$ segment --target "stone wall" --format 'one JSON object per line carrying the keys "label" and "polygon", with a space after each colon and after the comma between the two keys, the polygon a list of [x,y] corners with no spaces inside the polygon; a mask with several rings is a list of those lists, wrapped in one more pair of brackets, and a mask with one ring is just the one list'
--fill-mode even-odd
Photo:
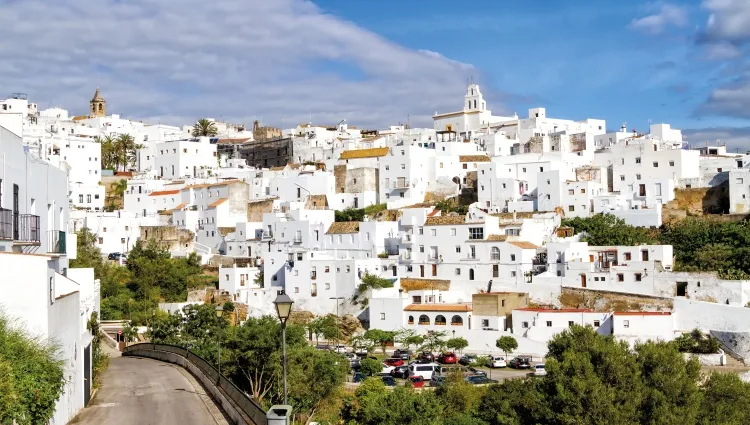
{"label": "stone wall", "polygon": [[186,229],[181,229],[171,226],[141,226],[139,239],[145,242],[153,240],[161,247],[170,251],[190,252],[194,250],[193,245],[195,238],[195,233]]}
{"label": "stone wall", "polygon": [[334,165],[335,189],[335,193],[346,193],[346,188],[347,166],[345,165]]}
{"label": "stone wall", "polygon": [[711,335],[718,339],[728,353],[742,360],[746,364],[750,364],[750,332],[715,331],[710,331]]}
{"label": "stone wall", "polygon": [[673,300],[669,298],[658,297],[587,289],[563,287],[560,297],[560,303],[562,307],[575,308],[586,308],[598,311],[670,311],[673,307]]}
{"label": "stone wall", "polygon": [[273,210],[273,204],[275,199],[269,199],[265,200],[253,201],[247,203],[247,222],[263,222],[263,213],[271,213]]}

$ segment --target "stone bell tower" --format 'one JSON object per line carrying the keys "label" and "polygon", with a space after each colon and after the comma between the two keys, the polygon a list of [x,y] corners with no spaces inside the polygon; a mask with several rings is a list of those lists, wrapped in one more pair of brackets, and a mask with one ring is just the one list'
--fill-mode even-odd
{"label": "stone bell tower", "polygon": [[90,117],[104,117],[106,114],[106,101],[101,97],[99,88],[97,87],[94,95],[90,102]]}

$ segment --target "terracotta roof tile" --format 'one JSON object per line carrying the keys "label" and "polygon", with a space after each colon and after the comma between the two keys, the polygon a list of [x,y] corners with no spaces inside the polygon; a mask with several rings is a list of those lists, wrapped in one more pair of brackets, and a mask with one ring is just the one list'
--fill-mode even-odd
{"label": "terracotta roof tile", "polygon": [[507,239],[507,235],[504,235],[492,234],[490,235],[489,235],[487,240],[493,242],[501,242],[506,240]]}
{"label": "terracotta roof tile", "polygon": [[627,316],[667,316],[671,315],[671,312],[658,312],[636,311],[631,311],[629,312],[614,312],[614,315]]}
{"label": "terracotta roof tile", "polygon": [[467,304],[410,304],[404,308],[404,311],[413,311],[436,312],[468,312],[472,311],[472,307]]}
{"label": "terracotta roof tile", "polygon": [[209,207],[207,208],[212,208],[217,207],[217,206],[222,204],[228,200],[228,198],[220,198],[207,206]]}
{"label": "terracotta roof tile", "polygon": [[536,245],[529,242],[523,241],[511,241],[507,243],[509,243],[520,248],[525,249],[537,249],[540,248]]}
{"label": "terracotta roof tile", "polygon": [[463,163],[464,162],[490,162],[490,158],[488,156],[484,155],[460,155],[459,157],[459,161]]}
{"label": "terracotta roof tile", "polygon": [[466,224],[466,217],[461,215],[455,216],[443,216],[427,217],[425,222],[425,226],[444,225],[451,225]]}
{"label": "terracotta roof tile", "polygon": [[389,153],[390,149],[386,147],[381,148],[377,148],[363,149],[351,150],[343,151],[339,159],[345,160],[348,159],[355,159],[364,158],[381,157],[385,156]]}
{"label": "terracotta roof tile", "polygon": [[189,204],[186,203],[181,203],[175,207],[172,211],[179,211],[183,209],[183,208]]}
{"label": "terracotta roof tile", "polygon": [[180,190],[169,190],[165,191],[155,191],[150,193],[149,196],[156,196],[171,195],[180,193]]}
{"label": "terracotta roof tile", "polygon": [[589,312],[594,313],[595,311],[588,309],[554,309],[536,308],[532,308],[518,308],[513,310],[524,311],[534,312],[555,313],[582,313]]}
{"label": "terracotta roof tile", "polygon": [[326,233],[327,234],[345,234],[358,233],[359,231],[360,222],[333,222]]}
{"label": "terracotta roof tile", "polygon": [[218,139],[217,144],[241,144],[246,142],[250,140],[250,138],[225,138],[223,139]]}

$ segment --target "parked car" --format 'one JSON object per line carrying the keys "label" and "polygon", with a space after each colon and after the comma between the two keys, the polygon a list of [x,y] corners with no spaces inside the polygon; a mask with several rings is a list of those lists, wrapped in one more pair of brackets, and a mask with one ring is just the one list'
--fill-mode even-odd
{"label": "parked car", "polygon": [[420,354],[419,358],[424,360],[428,360],[429,362],[433,362],[435,361],[435,357],[433,353],[425,351]]}
{"label": "parked car", "polygon": [[469,366],[468,371],[475,375],[479,375],[486,376],[487,374],[486,372],[480,369],[472,368],[474,367],[470,367]]}
{"label": "parked car", "polygon": [[346,346],[341,344],[338,344],[331,347],[331,350],[338,353],[346,353],[348,350]]}
{"label": "parked car", "polygon": [[410,376],[409,368],[410,367],[405,365],[403,366],[395,367],[389,374],[395,378],[397,378],[404,379]]}
{"label": "parked car", "polygon": [[507,363],[505,358],[501,356],[491,356],[488,360],[487,365],[488,367],[493,368],[503,368],[507,366]]}
{"label": "parked car", "polygon": [[393,387],[395,387],[397,384],[395,379],[391,376],[382,376],[381,378],[383,382],[386,386]]}
{"label": "parked car", "polygon": [[432,387],[439,387],[443,385],[445,381],[445,376],[439,375],[433,375],[429,382],[429,386]]}
{"label": "parked car", "polygon": [[544,364],[538,364],[534,366],[533,373],[534,376],[545,376],[547,373]]}
{"label": "parked car", "polygon": [[477,361],[478,357],[476,354],[465,354],[459,359],[459,363],[463,365],[468,365]]}
{"label": "parked car", "polygon": [[352,382],[357,383],[359,383],[363,381],[366,377],[363,373],[357,372],[353,374],[353,377]]}
{"label": "parked car", "polygon": [[107,257],[108,260],[118,260],[122,254],[118,252],[111,252],[113,253],[109,253]]}
{"label": "parked car", "polygon": [[468,373],[468,369],[466,367],[456,364],[452,365],[448,364],[444,365],[440,364],[435,368],[435,373],[443,376],[447,376],[452,373],[460,373],[464,374]]}
{"label": "parked car", "polygon": [[120,265],[124,266],[127,265],[127,254],[123,253],[115,252],[116,253],[112,253],[108,254],[108,260],[116,262]]}
{"label": "parked car", "polygon": [[396,350],[395,350],[392,357],[396,358],[400,358],[405,361],[411,360],[412,354],[409,350],[403,349],[398,349]]}
{"label": "parked car", "polygon": [[416,375],[414,376],[409,377],[409,379],[412,384],[414,388],[421,388],[424,386],[425,382],[424,378],[421,376]]}
{"label": "parked car", "polygon": [[383,363],[389,366],[397,367],[399,366],[403,366],[405,361],[400,358],[390,358],[384,360]]}
{"label": "parked car", "polygon": [[359,358],[358,357],[350,360],[349,359],[350,368],[353,370],[359,370],[361,366],[361,362]]}
{"label": "parked car", "polygon": [[435,372],[439,365],[432,363],[423,364],[417,363],[412,363],[409,367],[409,376],[416,376],[414,375],[422,376],[426,380],[430,380],[435,374]]}
{"label": "parked car", "polygon": [[467,376],[465,379],[466,382],[472,385],[481,385],[485,384],[498,383],[498,381],[496,380],[490,379],[485,376],[481,375],[473,375],[471,376]]}
{"label": "parked car", "polygon": [[438,358],[438,362],[444,364],[456,364],[458,360],[455,354],[451,352],[445,352],[440,354]]}
{"label": "parked car", "polygon": [[368,352],[367,348],[363,347],[357,347],[352,351],[356,354],[360,356],[365,356],[369,353]]}
{"label": "parked car", "polygon": [[529,369],[531,366],[530,362],[530,358],[525,356],[520,356],[512,359],[508,365],[512,368],[517,369]]}
{"label": "parked car", "polygon": [[389,365],[384,362],[382,364],[383,368],[381,372],[381,375],[390,375],[391,371],[395,370],[395,366],[393,366]]}
{"label": "parked car", "polygon": [[409,364],[427,364],[432,363],[434,362],[428,359],[419,358]]}

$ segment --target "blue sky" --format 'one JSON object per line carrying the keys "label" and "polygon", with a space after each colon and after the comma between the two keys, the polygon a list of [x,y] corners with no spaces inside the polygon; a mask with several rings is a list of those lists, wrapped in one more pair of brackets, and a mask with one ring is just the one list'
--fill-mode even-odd
{"label": "blue sky", "polygon": [[334,123],[341,119],[363,127],[383,127],[411,118],[413,125],[431,126],[430,116],[436,111],[445,112],[460,108],[467,79],[473,77],[482,87],[489,106],[497,113],[523,112],[530,107],[545,106],[550,116],[570,119],[605,118],[612,129],[627,121],[629,128],[646,129],[649,121],[670,123],[687,131],[692,142],[720,139],[733,147],[750,150],[745,138],[750,132],[750,69],[746,55],[750,37],[750,0],[637,1],[549,0],[408,1],[278,0],[163,0],[156,2],[145,0],[25,0],[21,2],[0,0],[0,37],[7,41],[0,46],[0,56],[12,59],[0,63],[0,88],[27,93],[42,106],[61,106],[83,114],[94,88],[100,85],[112,112],[152,122],[183,124],[204,116],[246,122],[262,118],[266,125],[287,126],[301,122]]}

